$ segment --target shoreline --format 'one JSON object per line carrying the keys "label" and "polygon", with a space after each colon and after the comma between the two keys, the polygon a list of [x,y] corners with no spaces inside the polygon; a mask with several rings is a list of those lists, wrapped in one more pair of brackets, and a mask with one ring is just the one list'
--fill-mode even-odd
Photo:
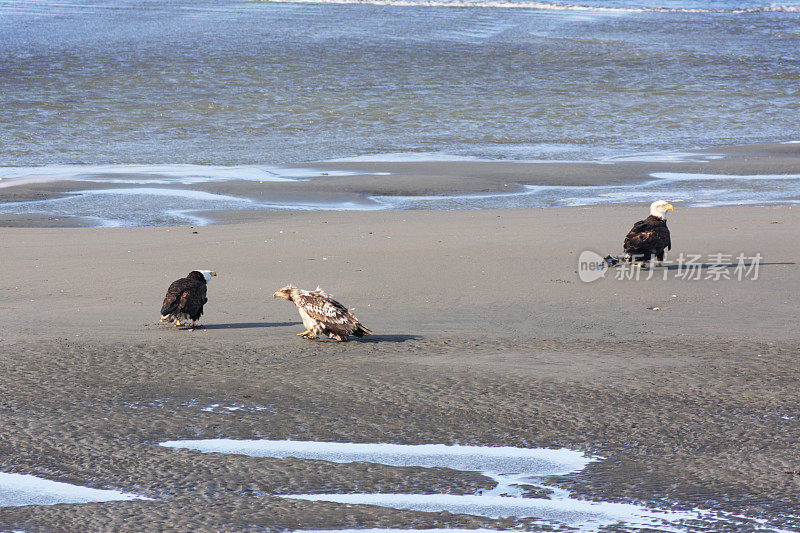
{"label": "shoreline", "polygon": [[[248,168],[208,168],[209,177],[194,177],[180,166],[172,176],[169,165],[156,166],[153,172],[117,170],[94,170],[83,176],[80,165],[67,171],[61,166],[53,178],[40,177],[20,178],[20,185],[13,185],[15,177],[0,181],[0,209],[13,203],[73,199],[87,204],[97,192],[113,196],[118,208],[111,208],[112,225],[188,226],[203,223],[189,212],[209,219],[210,224],[271,217],[270,212],[283,210],[320,211],[358,211],[404,209],[534,208],[608,204],[624,205],[666,196],[679,206],[685,198],[693,205],[744,204],[767,205],[800,203],[800,188],[793,183],[800,180],[800,143],[733,146],[689,152],[635,155],[608,161],[581,162],[519,161],[395,161],[385,160],[317,162],[271,170],[277,174],[274,180],[242,179]],[[91,225],[92,205],[31,207],[21,203],[20,213],[0,213],[0,226],[49,226],[57,227]],[[164,211],[174,207],[175,214],[160,222],[147,219],[148,196],[169,193],[174,199],[161,199]],[[792,183],[771,185],[763,176],[787,177]],[[126,199],[138,191],[143,197],[129,203]],[[125,211],[138,204],[139,214]],[[79,198],[67,193],[81,191]],[[202,173],[203,166],[192,171]]]}

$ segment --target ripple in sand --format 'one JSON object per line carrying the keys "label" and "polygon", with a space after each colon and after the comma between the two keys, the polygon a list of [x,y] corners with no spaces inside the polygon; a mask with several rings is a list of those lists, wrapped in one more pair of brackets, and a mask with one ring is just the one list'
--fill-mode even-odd
{"label": "ripple in sand", "polygon": [[57,482],[30,475],[7,473],[0,473],[0,507],[24,506],[29,505],[48,505],[64,503],[78,503],[141,500],[147,500],[148,498],[120,491],[95,489],[61,482]]}
{"label": "ripple in sand", "polygon": [[[167,447],[185,448],[206,452],[231,453],[262,457],[318,459],[341,463],[368,462],[397,466],[439,467],[465,471],[477,471],[497,482],[495,488],[472,495],[359,493],[355,494],[304,494],[280,495],[287,498],[354,504],[364,504],[423,511],[445,511],[483,516],[491,518],[533,518],[588,530],[595,530],[612,524],[623,523],[639,527],[657,527],[663,530],[677,526],[681,521],[699,518],[697,513],[650,510],[638,505],[577,500],[570,497],[567,491],[543,485],[541,477],[579,472],[593,460],[581,453],[566,449],[532,449],[505,447],[376,444],[299,441],[209,439],[169,441],[160,444]],[[529,498],[524,495],[531,485],[552,490],[551,498]]]}

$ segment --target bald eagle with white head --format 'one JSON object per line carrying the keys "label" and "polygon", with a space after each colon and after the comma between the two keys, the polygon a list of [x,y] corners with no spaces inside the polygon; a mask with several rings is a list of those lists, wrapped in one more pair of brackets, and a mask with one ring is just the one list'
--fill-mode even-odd
{"label": "bald eagle with white head", "polygon": [[345,341],[349,336],[354,335],[360,337],[371,334],[371,330],[363,326],[352,312],[319,287],[315,291],[301,290],[289,284],[275,292],[273,296],[277,298],[283,298],[294,303],[298,310],[306,331],[296,334],[307,339],[315,339],[322,334],[339,341]]}
{"label": "bald eagle with white head", "polygon": [[646,219],[636,222],[624,240],[625,259],[642,265],[654,256],[657,261],[657,266],[660,266],[665,254],[664,250],[671,250],[671,237],[666,221],[666,212],[675,208],[669,203],[661,199],[652,203],[650,207],[650,214]]}
{"label": "bald eagle with white head", "polygon": [[196,327],[196,322],[203,313],[204,306],[207,302],[207,284],[213,276],[217,276],[216,272],[209,270],[193,270],[185,278],[181,278],[171,283],[162,304],[160,322],[173,322],[176,328],[191,320],[190,328]]}

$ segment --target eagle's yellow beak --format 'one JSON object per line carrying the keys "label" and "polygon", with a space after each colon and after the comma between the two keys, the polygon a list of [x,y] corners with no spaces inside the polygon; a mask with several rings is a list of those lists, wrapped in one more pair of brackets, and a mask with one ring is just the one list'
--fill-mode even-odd
{"label": "eagle's yellow beak", "polygon": [[215,271],[211,271],[210,274],[210,276],[217,276],[217,273]]}
{"label": "eagle's yellow beak", "polygon": [[[674,210],[674,208],[671,204],[667,204],[665,207],[665,210]],[[212,274],[213,276],[213,273]]]}

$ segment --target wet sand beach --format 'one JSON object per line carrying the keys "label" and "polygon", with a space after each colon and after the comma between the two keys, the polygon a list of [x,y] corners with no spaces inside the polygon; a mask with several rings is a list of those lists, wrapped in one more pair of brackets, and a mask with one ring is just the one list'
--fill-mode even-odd
{"label": "wet sand beach", "polygon": [[[275,495],[326,492],[399,492],[468,494],[493,484],[480,474],[448,470],[200,453],[157,446],[165,440],[200,438],[255,438],[363,442],[471,444],[569,448],[601,457],[579,473],[548,481],[586,499],[635,502],[663,508],[702,508],[721,512],[683,528],[750,531],[765,524],[792,530],[798,514],[798,460],[796,294],[798,282],[796,210],[787,206],[678,209],[670,219],[674,247],[669,259],[683,253],[704,254],[701,278],[712,271],[706,253],[762,255],[757,279],[681,279],[674,268],[654,271],[653,279],[580,281],[576,271],[579,252],[615,253],[632,222],[644,216],[646,205],[531,210],[500,210],[271,213],[261,220],[200,227],[100,228],[0,228],[3,278],[0,287],[0,390],[0,470],[139,494],[153,500],[2,508],[0,530],[50,531],[99,530],[228,531],[360,527],[546,527],[533,522],[282,499]],[[294,335],[303,329],[295,308],[271,294],[289,282],[309,289],[319,285],[350,306],[375,335],[345,343],[303,341]],[[188,331],[157,324],[159,304],[169,282],[195,268],[216,269],[200,330]]]}
{"label": "wet sand beach", "polygon": [[280,167],[265,165],[220,166],[212,165],[58,165],[47,167],[9,167],[0,169],[0,226],[170,226],[219,224],[271,219],[277,211],[349,211],[543,208],[649,202],[654,198],[668,198],[678,207],[693,206],[799,204],[800,175],[797,171],[800,143],[788,142],[743,146],[722,146],[704,150],[636,154],[625,157],[581,162],[556,161],[416,160],[408,154],[373,156],[342,161],[324,161]]}

